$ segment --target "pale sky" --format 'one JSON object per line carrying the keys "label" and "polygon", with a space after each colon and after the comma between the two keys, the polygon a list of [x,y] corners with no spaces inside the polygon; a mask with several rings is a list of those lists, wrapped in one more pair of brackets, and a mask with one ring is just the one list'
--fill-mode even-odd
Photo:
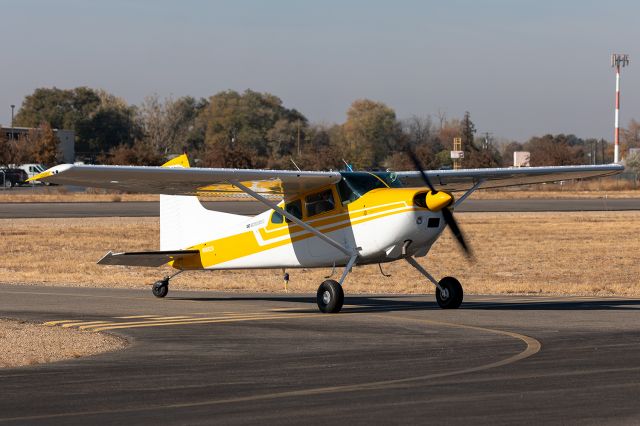
{"label": "pale sky", "polygon": [[10,124],[10,105],[19,103],[37,87],[71,88],[84,85],[104,89],[137,105],[148,95],[207,97],[225,89],[266,91],[279,96],[287,107],[298,109],[313,122],[343,122],[350,102],[363,97],[387,103],[401,118],[446,112],[449,117],[459,117],[468,109],[479,131],[521,141],[546,133],[572,133],[579,136],[612,139],[615,76],[610,64],[611,52],[629,53],[632,63],[622,71],[622,102],[621,125],[633,118],[640,120],[640,2],[634,1],[522,0],[372,1],[238,0],[234,1],[68,0],[0,0],[2,55],[0,102],[0,123]]}

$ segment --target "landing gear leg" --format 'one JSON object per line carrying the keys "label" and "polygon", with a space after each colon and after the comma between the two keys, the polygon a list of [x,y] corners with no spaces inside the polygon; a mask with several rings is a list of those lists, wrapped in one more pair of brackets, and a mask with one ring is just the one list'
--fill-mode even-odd
{"label": "landing gear leg", "polygon": [[319,287],[317,293],[317,304],[321,312],[326,313],[338,313],[342,308],[344,301],[344,293],[342,288],[342,284],[353,266],[357,258],[357,255],[353,255],[350,259],[345,268],[339,282],[330,279],[323,282]]}
{"label": "landing gear leg", "polygon": [[168,291],[169,279],[173,278],[183,272],[183,269],[171,275],[166,277],[162,280],[160,280],[154,283],[152,288],[152,292],[155,297],[162,298],[167,295]]}
{"label": "landing gear leg", "polygon": [[412,257],[407,257],[405,260],[436,286],[436,300],[439,306],[444,309],[455,309],[459,308],[463,300],[463,289],[459,281],[452,277],[445,277],[438,281],[432,276]]}

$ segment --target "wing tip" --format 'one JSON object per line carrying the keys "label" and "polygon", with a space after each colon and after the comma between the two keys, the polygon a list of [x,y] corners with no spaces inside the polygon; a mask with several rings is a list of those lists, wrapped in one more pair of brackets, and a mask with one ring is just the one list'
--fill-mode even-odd
{"label": "wing tip", "polygon": [[55,166],[44,171],[26,180],[26,182],[38,181],[44,179],[54,176],[58,174],[66,171],[73,167],[73,164],[62,164]]}

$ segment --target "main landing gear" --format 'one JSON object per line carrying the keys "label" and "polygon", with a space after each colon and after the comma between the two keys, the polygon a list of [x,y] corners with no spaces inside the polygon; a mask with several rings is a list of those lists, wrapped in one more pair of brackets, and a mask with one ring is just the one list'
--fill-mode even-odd
{"label": "main landing gear", "polygon": [[439,306],[444,309],[455,309],[459,308],[463,300],[463,289],[460,283],[456,278],[450,277],[443,277],[440,281],[436,281],[415,259],[411,257],[407,257],[405,260],[436,286],[436,300]]}
{"label": "main landing gear", "polygon": [[342,288],[342,284],[353,266],[357,258],[357,255],[353,255],[348,262],[339,281],[329,279],[324,281],[319,287],[317,291],[317,304],[321,312],[326,313],[338,313],[343,306],[344,300],[344,293]]}
{"label": "main landing gear", "polygon": [[336,280],[325,280],[319,287],[317,291],[317,303],[321,312],[326,313],[336,313],[340,311],[344,302],[344,293],[341,285]]}
{"label": "main landing gear", "polygon": [[183,270],[180,270],[172,275],[168,276],[161,280],[155,282],[152,287],[152,292],[154,296],[160,298],[164,298],[168,293],[169,280],[173,278],[183,272]]}

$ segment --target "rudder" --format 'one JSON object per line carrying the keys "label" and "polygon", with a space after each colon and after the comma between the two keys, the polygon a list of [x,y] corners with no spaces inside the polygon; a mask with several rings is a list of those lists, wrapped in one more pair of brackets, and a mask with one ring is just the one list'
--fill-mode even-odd
{"label": "rudder", "polygon": [[[160,195],[160,250],[183,250],[203,242],[214,239],[230,227],[241,223],[248,219],[244,216],[230,214],[208,210],[200,202],[197,196],[169,195]],[[184,154],[165,163],[162,167],[190,167],[188,157]]]}

